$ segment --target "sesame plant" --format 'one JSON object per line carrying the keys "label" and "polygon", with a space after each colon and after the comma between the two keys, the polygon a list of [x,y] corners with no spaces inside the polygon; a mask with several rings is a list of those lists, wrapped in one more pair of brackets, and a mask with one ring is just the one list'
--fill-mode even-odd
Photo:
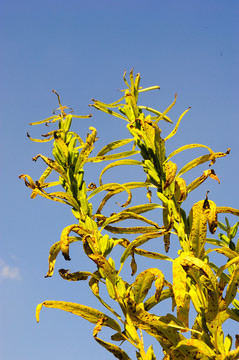
{"label": "sesame plant", "polygon": [[[152,345],[145,349],[144,337],[146,333],[157,341],[163,349],[164,359],[202,359],[231,360],[239,358],[239,348],[230,334],[224,335],[222,325],[229,319],[239,323],[239,302],[236,298],[239,280],[239,241],[235,241],[239,221],[232,227],[226,217],[225,223],[218,221],[218,214],[227,213],[239,216],[239,210],[229,207],[216,205],[207,194],[192,206],[188,215],[182,207],[187,197],[208,178],[220,181],[212,168],[216,160],[229,154],[230,148],[225,152],[215,152],[208,146],[194,143],[183,146],[167,155],[166,142],[175,135],[182,119],[189,109],[182,114],[174,127],[168,115],[176,100],[166,109],[160,111],[138,104],[138,98],[142,92],[157,90],[158,86],[140,88],[140,74],[134,77],[132,69],[127,82],[125,72],[123,78],[125,87],[119,100],[109,104],[93,99],[92,107],[112,116],[127,126],[129,136],[125,139],[115,139],[93,154],[98,132],[94,127],[89,127],[90,132],[85,140],[71,129],[72,120],[90,117],[74,115],[68,107],[62,106],[59,95],[54,91],[58,98],[59,108],[48,118],[30,125],[57,124],[57,128],[45,134],[41,140],[29,138],[34,141],[53,142],[52,158],[39,154],[33,158],[34,161],[43,160],[47,167],[37,182],[25,174],[19,176],[32,191],[31,198],[40,196],[69,206],[75,218],[75,222],[63,229],[59,241],[52,245],[49,254],[49,267],[46,277],[53,276],[57,256],[61,253],[66,261],[70,261],[70,245],[74,242],[81,242],[83,251],[96,270],[92,272],[82,269],[76,272],[60,268],[59,275],[66,281],[88,281],[89,289],[104,308],[104,312],[86,305],[58,300],[47,300],[37,306],[36,313],[37,322],[42,307],[60,309],[77,315],[94,324],[93,338],[117,359],[131,360],[123,346],[127,341],[135,348],[137,360],[158,360]],[[103,183],[103,174],[113,168],[126,166],[142,168],[143,177],[130,182],[120,182]],[[85,163],[93,165],[106,160],[107,164],[99,174],[99,183],[86,185],[84,174]],[[176,154],[195,148],[203,150],[204,154],[194,159],[179,169],[174,159]],[[205,163],[205,171],[187,185],[183,174]],[[108,202],[124,192],[127,199],[123,205],[112,205],[111,215],[105,209]],[[136,189],[145,189],[145,202],[134,205],[130,203]],[[149,267],[138,273],[137,266],[143,258],[159,263],[158,267]],[[171,264],[173,282],[168,280],[160,269],[163,261]],[[172,311],[161,316],[157,315],[158,309],[163,309],[163,302],[170,299],[172,304]],[[167,122],[171,129],[166,137],[162,139],[159,125],[162,121]],[[172,234],[174,238],[173,248],[178,250],[176,259],[167,255]],[[112,330],[111,339],[101,340],[100,332],[104,326]],[[213,263],[211,257],[213,253],[221,253],[220,263]],[[150,217],[151,211],[158,211],[157,223]],[[216,238],[208,237],[208,232],[214,234],[218,227],[221,231]],[[156,251],[149,251],[144,245],[150,241]],[[165,251],[157,252],[159,242],[163,242]],[[112,251],[116,247],[119,258],[113,259]],[[56,181],[49,181],[49,175],[56,173]],[[101,201],[95,209],[95,195]],[[130,272],[126,280],[122,274]]]}

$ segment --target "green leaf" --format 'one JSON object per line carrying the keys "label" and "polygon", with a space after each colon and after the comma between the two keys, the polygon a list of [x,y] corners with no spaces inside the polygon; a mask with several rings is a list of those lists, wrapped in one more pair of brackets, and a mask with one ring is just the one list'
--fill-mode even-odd
{"label": "green leaf", "polygon": [[236,235],[238,229],[239,223],[238,221],[233,227],[231,227],[229,234],[230,239],[233,239]]}
{"label": "green leaf", "polygon": [[63,310],[72,313],[81,317],[87,320],[92,323],[97,324],[98,320],[104,318],[106,319],[103,325],[111,328],[119,332],[121,331],[121,329],[119,325],[116,321],[100,311],[90,307],[83,305],[75,303],[60,301],[44,301],[44,302],[38,305],[36,311],[36,318],[38,323],[39,321],[39,315],[42,308],[42,306]]}

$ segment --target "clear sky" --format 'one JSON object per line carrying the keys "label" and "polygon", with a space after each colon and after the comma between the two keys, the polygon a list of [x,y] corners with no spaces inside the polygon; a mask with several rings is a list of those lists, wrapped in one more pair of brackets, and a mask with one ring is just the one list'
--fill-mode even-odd
{"label": "clear sky", "polygon": [[[28,123],[46,118],[57,105],[56,96],[50,91],[54,89],[61,94],[62,103],[74,108],[76,114],[94,113],[91,120],[76,120],[74,127],[84,139],[90,125],[97,128],[99,137],[96,147],[100,149],[107,142],[127,137],[124,121],[111,118],[88,107],[92,97],[109,103],[120,96],[116,89],[124,88],[122,77],[124,70],[130,71],[132,67],[141,74],[142,86],[160,85],[161,90],[141,97],[144,104],[163,110],[174,100],[174,93],[178,94],[177,103],[170,115],[174,123],[185,109],[192,107],[185,117],[175,138],[168,145],[169,151],[187,143],[204,143],[216,151],[224,151],[231,147],[230,155],[217,161],[214,168],[221,181],[220,185],[210,179],[187,200],[186,210],[195,202],[204,198],[206,191],[210,189],[210,198],[218,204],[239,208],[238,178],[239,174],[238,166],[239,144],[238,138],[239,30],[239,4],[237,0],[166,1],[156,0],[92,0],[88,2],[79,0],[50,0],[32,1],[2,0],[0,4],[1,52],[0,60],[1,70],[0,94],[1,108],[1,137],[0,148],[1,174],[1,218],[0,286],[1,290],[0,327],[0,357],[5,360],[80,359],[91,360],[97,355],[97,359],[112,359],[111,355],[98,345],[92,338],[93,325],[76,316],[56,310],[43,309],[39,325],[35,319],[35,308],[38,303],[50,299],[77,302],[91,306],[97,305],[86,284],[63,281],[56,272],[53,278],[45,279],[49,247],[58,240],[62,229],[74,221],[69,208],[41,198],[30,200],[30,192],[18,178],[21,173],[31,174],[34,179],[38,178],[43,168],[41,163],[34,164],[30,159],[38,153],[50,154],[50,144],[32,143],[26,136],[27,130],[35,138],[46,130],[35,127],[31,129]],[[88,269],[87,261],[76,244],[72,250],[72,263],[66,263],[60,255],[55,268],[69,268],[73,271]],[[88,180],[97,181],[96,174],[89,169]],[[164,124],[162,135],[167,135],[173,128]],[[227,331],[239,332],[236,324],[232,323]],[[199,177],[207,165],[192,174]]]}

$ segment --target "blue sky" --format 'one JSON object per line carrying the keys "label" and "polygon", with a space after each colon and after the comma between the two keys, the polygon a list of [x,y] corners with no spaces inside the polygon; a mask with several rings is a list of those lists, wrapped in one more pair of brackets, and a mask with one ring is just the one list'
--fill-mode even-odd
{"label": "blue sky", "polygon": [[[239,208],[238,181],[238,162],[239,144],[238,139],[239,27],[238,23],[239,5],[237,0],[167,1],[156,0],[138,1],[91,0],[90,2],[69,0],[15,1],[9,0],[0,2],[1,70],[1,127],[2,137],[0,145],[1,177],[1,231],[0,278],[1,297],[0,354],[2,359],[37,360],[55,358],[62,360],[66,358],[91,360],[97,352],[98,359],[113,358],[92,339],[93,326],[76,316],[55,310],[43,309],[39,325],[35,320],[35,308],[38,303],[48,299],[71,301],[94,306],[96,301],[87,289],[87,284],[63,281],[56,272],[53,278],[45,279],[49,247],[58,240],[62,229],[74,221],[69,208],[40,198],[31,200],[29,191],[18,178],[21,173],[30,174],[36,180],[44,169],[43,164],[31,162],[31,158],[39,153],[50,154],[50,144],[31,143],[26,136],[27,130],[34,138],[43,132],[42,128],[30,128],[28,123],[46,118],[57,105],[52,89],[60,93],[62,102],[73,108],[78,115],[93,112],[93,119],[76,121],[73,128],[84,138],[90,125],[97,128],[99,137],[97,149],[113,139],[121,139],[128,136],[124,122],[107,116],[87,107],[92,98],[110,102],[120,97],[117,89],[124,88],[122,77],[124,70],[130,71],[132,67],[141,74],[142,86],[160,85],[160,91],[144,94],[141,103],[163,110],[174,100],[174,93],[178,94],[177,102],[170,115],[174,122],[185,109],[192,107],[185,117],[176,136],[168,145],[168,153],[183,144],[200,142],[207,145],[216,151],[224,151],[231,147],[230,155],[217,161],[214,168],[221,181],[220,185],[210,179],[187,200],[185,207],[188,211],[193,203],[204,198],[206,191],[210,189],[210,198],[218,204]],[[77,245],[72,250],[72,262],[66,264],[63,258],[59,257],[56,268],[69,268],[73,271],[87,269],[88,263]],[[86,179],[97,181],[97,175],[90,168]],[[166,136],[172,129],[167,123],[162,129],[162,136]],[[193,172],[192,177],[200,176],[204,168]],[[236,332],[236,325],[232,322],[228,331]],[[178,157],[179,165],[188,159]],[[115,173],[118,177],[123,177],[123,173]]]}

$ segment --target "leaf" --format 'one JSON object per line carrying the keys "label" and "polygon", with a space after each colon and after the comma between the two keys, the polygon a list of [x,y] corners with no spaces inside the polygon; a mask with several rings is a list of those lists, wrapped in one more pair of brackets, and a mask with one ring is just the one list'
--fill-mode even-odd
{"label": "leaf", "polygon": [[61,234],[61,241],[60,239],[62,255],[64,256],[65,260],[70,260],[69,251],[70,238],[69,235],[71,231],[73,231],[80,235],[87,235],[88,233],[87,231],[80,226],[75,224],[68,226],[65,228],[63,230]]}
{"label": "leaf", "polygon": [[124,210],[124,212],[132,212],[138,214],[139,214],[154,210],[155,209],[159,209],[157,208],[163,209],[163,206],[160,205],[156,203],[149,203],[145,204],[142,204],[130,207]]}
{"label": "leaf", "polygon": [[158,316],[151,314],[144,310],[143,310],[141,306],[136,304],[136,303],[130,296],[129,292],[126,297],[127,310],[132,321],[134,326],[146,331],[150,335],[157,339],[160,343],[164,351],[168,351],[172,346],[177,344],[185,338],[178,332],[178,328],[184,326],[177,318],[170,314],[168,314],[165,316]]}
{"label": "leaf", "polygon": [[129,256],[132,250],[133,252],[135,248],[142,245],[146,242],[150,240],[164,235],[165,231],[159,231],[157,232],[153,232],[142,235],[138,237],[130,243],[130,244],[126,249],[122,255],[120,261],[122,265],[123,265],[128,256]]}
{"label": "leaf", "polygon": [[55,115],[53,116],[52,116],[43,120],[36,122],[29,123],[29,125],[37,125],[45,123],[53,123],[62,118],[59,117],[61,116]]}
{"label": "leaf", "polygon": [[105,146],[98,152],[97,157],[102,156],[111,151],[127,144],[133,141],[133,139],[131,138],[128,139],[118,140],[110,143]]}
{"label": "leaf", "polygon": [[237,257],[238,255],[238,253],[234,251],[227,247],[224,247],[220,248],[216,248],[210,251],[216,251],[218,253],[222,254],[226,256],[230,259],[233,259]]}
{"label": "leaf", "polygon": [[119,99],[116,101],[112,103],[107,104],[100,101],[96,100],[92,98],[91,100],[100,105],[106,107],[111,108],[115,108],[124,104],[119,104],[121,101],[125,99],[125,95],[123,96]]}
{"label": "leaf", "polygon": [[231,276],[230,277],[230,281],[229,281],[225,297],[225,301],[227,306],[231,305],[230,304],[234,299],[236,295],[238,287],[239,279],[239,265],[238,263],[234,270]]}
{"label": "leaf", "polygon": [[156,291],[156,300],[159,300],[160,296],[164,283],[164,276],[162,272],[158,269],[154,268],[150,268],[142,272],[136,277],[135,281],[132,285],[133,292],[136,303],[139,304],[143,301],[146,296],[152,285],[153,281],[155,281]]}
{"label": "leaf", "polygon": [[86,142],[81,151],[75,165],[75,173],[79,173],[78,172],[83,166],[86,162],[90,154],[94,148],[94,143],[96,140],[97,131],[96,130],[94,127],[89,127],[89,131],[90,129],[92,132],[92,133],[87,135]]}
{"label": "leaf", "polygon": [[101,180],[104,173],[111,168],[118,166],[125,165],[141,165],[142,167],[142,163],[141,161],[130,159],[132,160],[122,160],[116,161],[107,165],[102,171],[99,178],[100,185],[102,185],[102,180]]}
{"label": "leaf", "polygon": [[108,342],[106,342],[101,339],[97,337],[94,337],[97,342],[107,350],[113,354],[117,359],[124,360],[131,360],[127,354],[125,353],[126,352],[114,344],[112,344]]}
{"label": "leaf", "polygon": [[135,234],[142,233],[156,232],[158,231],[158,227],[149,226],[145,226],[127,227],[119,227],[107,225],[106,227],[105,225],[105,230],[109,231],[114,234]]}
{"label": "leaf", "polygon": [[206,206],[205,205],[205,201],[201,200],[193,205],[192,209],[190,210],[189,217],[190,231],[189,240],[190,248],[195,256],[199,258],[203,255],[205,242],[206,240],[208,215],[210,210],[211,209]]}
{"label": "leaf", "polygon": [[165,161],[167,161],[172,158],[172,157],[185,150],[201,147],[207,148],[209,151],[211,155],[213,152],[208,146],[201,144],[193,143],[195,144],[191,144],[185,145],[172,152],[167,158]]}
{"label": "leaf", "polygon": [[239,348],[238,346],[235,350],[231,350],[224,358],[223,360],[237,360],[239,355]]}
{"label": "leaf", "polygon": [[50,198],[54,201],[56,201],[58,199],[66,200],[66,202],[65,203],[72,206],[75,210],[78,210],[80,207],[79,203],[75,199],[74,197],[67,193],[58,191],[60,192],[58,192],[48,193],[49,198]]}
{"label": "leaf", "polygon": [[223,271],[232,265],[236,263],[239,263],[239,255],[236,257],[235,257],[229,261],[224,265],[219,268],[217,274],[218,278],[220,276]]}
{"label": "leaf", "polygon": [[189,267],[190,268],[201,270],[207,277],[209,279],[214,290],[214,291],[218,292],[217,285],[217,281],[215,276],[209,265],[204,262],[200,259],[193,256],[186,255],[181,261],[181,265],[186,269]]}
{"label": "leaf", "polygon": [[87,280],[89,276],[93,275],[92,273],[84,271],[80,271],[72,273],[70,273],[70,270],[60,269],[59,268],[58,272],[63,279],[70,281],[76,281]]}
{"label": "leaf", "polygon": [[101,270],[102,268],[105,277],[110,280],[111,283],[115,285],[117,280],[117,273],[115,269],[110,265],[109,261],[102,256],[103,255],[92,254],[88,256],[98,265]]}
{"label": "leaf", "polygon": [[232,214],[238,216],[239,216],[239,209],[235,209],[231,207],[226,207],[222,206],[224,207],[217,207],[217,213],[227,213]]}
{"label": "leaf", "polygon": [[103,325],[111,328],[119,332],[121,331],[121,329],[119,325],[116,321],[100,311],[90,307],[83,305],[75,303],[60,301],[44,301],[44,302],[38,305],[37,307],[36,314],[37,322],[39,322],[39,316],[42,306],[44,306],[50,308],[54,308],[66,311],[72,313],[81,317],[87,320],[92,323],[97,324],[98,320],[104,318],[106,318]]}
{"label": "leaf", "polygon": [[[101,281],[102,282],[100,274],[98,270],[97,271],[93,273],[91,278],[89,282],[89,287],[90,287],[92,292],[94,295],[101,303],[106,308],[111,312],[121,321],[123,321],[122,320],[119,314],[118,314],[100,297],[99,292],[99,281]],[[108,279],[108,282],[112,285],[109,281]],[[107,280],[106,278],[106,282],[107,284]]]}
{"label": "leaf", "polygon": [[[134,252],[136,254],[150,258],[155,259],[164,260],[173,261],[173,259],[163,254],[162,254],[155,252],[148,251],[141,249],[135,249]],[[117,239],[119,244],[124,247],[127,248],[127,247],[130,243],[128,240],[124,239]]]}
{"label": "leaf", "polygon": [[[158,119],[157,122],[159,121],[158,117],[159,118],[166,121],[167,122],[172,123],[171,119],[165,115],[163,115],[163,113],[159,111],[149,107],[140,105],[137,107],[140,109],[146,110],[155,114],[158,115],[157,118]],[[140,90],[139,92],[141,92]]]}
{"label": "leaf", "polygon": [[[187,186],[187,193],[189,193],[195,189],[199,186],[209,177],[213,178],[213,179],[218,181],[220,184],[220,182],[214,171],[215,170],[205,170],[201,176],[197,178],[193,181]],[[179,179],[178,177],[177,179]]]}
{"label": "leaf", "polygon": [[107,218],[101,226],[102,226],[102,229],[107,225],[109,224],[118,222],[123,221],[128,219],[132,219],[139,220],[143,222],[147,223],[159,229],[159,225],[151,220],[150,220],[143,216],[133,212],[129,211],[122,211]]}
{"label": "leaf", "polygon": [[119,153],[108,155],[98,156],[90,158],[88,158],[87,162],[95,162],[93,163],[104,161],[114,160],[123,158],[138,154],[141,152],[139,151],[124,151],[126,152]]}
{"label": "leaf", "polygon": [[173,261],[173,291],[175,300],[177,307],[177,316],[180,321],[186,326],[188,327],[189,310],[190,304],[190,297],[188,293],[188,287],[186,279],[186,273],[181,265],[181,261],[185,253],[182,253],[180,256]]}
{"label": "leaf", "polygon": [[47,157],[40,154],[38,154],[31,160],[36,161],[40,157],[48,166],[57,172],[62,176],[65,181],[67,181],[67,178],[66,173],[64,169],[58,162],[51,159]]}
{"label": "leaf", "polygon": [[[115,195],[116,195],[124,191],[126,191],[128,195],[126,202],[120,207],[124,207],[130,204],[132,197],[131,189],[146,187],[149,185],[147,182],[131,182],[129,183],[125,183],[121,185],[119,184],[106,184],[101,186],[94,191],[88,198],[89,200],[91,196],[93,196],[100,191],[104,190],[109,190],[107,194],[103,199],[96,213],[100,213],[103,208],[108,200]],[[108,186],[110,187],[107,189],[107,185]]]}
{"label": "leaf", "polygon": [[191,161],[187,164],[178,172],[177,177],[178,177],[190,170],[199,165],[204,163],[210,160],[212,165],[214,163],[216,158],[227,156],[228,152],[224,153],[220,152],[217,153],[209,154],[201,156]]}
{"label": "leaf", "polygon": [[173,294],[172,289],[164,289],[166,290],[162,290],[162,291],[158,300],[157,302],[155,299],[155,295],[154,295],[145,301],[144,306],[144,308],[147,312],[159,303],[164,300],[169,298],[173,297]]}
{"label": "leaf", "polygon": [[[49,268],[46,276],[44,277],[51,277],[53,274],[56,260],[57,256],[61,249],[61,241],[59,241],[57,242],[51,246],[49,254],[48,263],[49,261]],[[81,238],[77,237],[69,237],[69,244],[73,242],[81,240]]]}
{"label": "leaf", "polygon": [[196,339],[185,339],[181,341],[171,350],[170,354],[172,358],[176,358],[176,354],[183,351],[187,351],[188,353],[187,358],[192,359],[201,359],[208,360],[215,357],[216,355],[215,353],[204,341]]}
{"label": "leaf", "polygon": [[190,109],[190,106],[187,110],[182,113],[177,122],[175,127],[171,133],[163,140],[166,141],[176,134],[177,131],[180,123],[183,117]]}
{"label": "leaf", "polygon": [[98,102],[97,102],[94,104],[89,106],[92,106],[96,108],[98,110],[100,110],[110,115],[112,115],[116,117],[120,118],[128,122],[129,120],[125,117],[118,113],[113,111],[102,105]]}

